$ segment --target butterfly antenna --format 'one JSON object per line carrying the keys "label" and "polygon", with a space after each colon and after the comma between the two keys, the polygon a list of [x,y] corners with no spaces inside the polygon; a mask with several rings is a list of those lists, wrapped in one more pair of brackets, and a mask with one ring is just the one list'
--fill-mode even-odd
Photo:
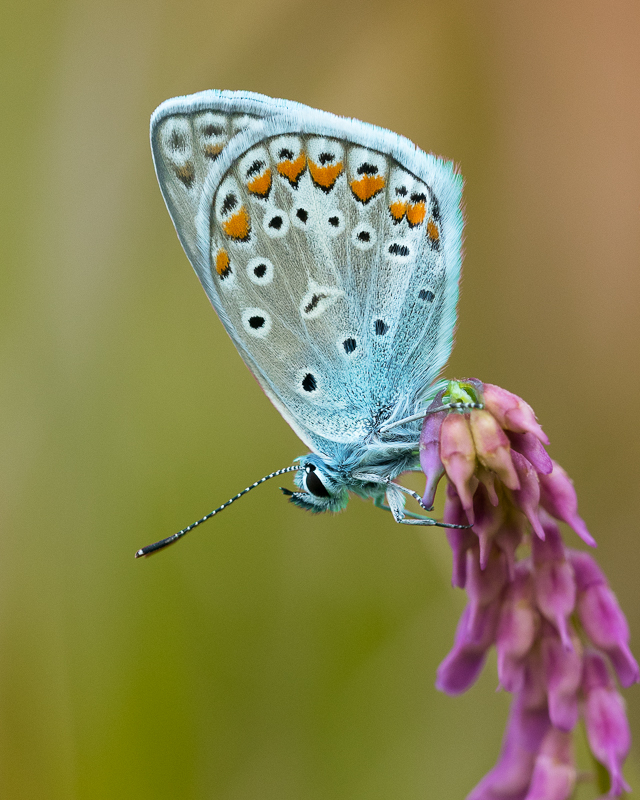
{"label": "butterfly antenna", "polygon": [[226,508],[253,489],[270,479],[291,472],[301,469],[297,464],[271,473],[257,481],[243,490],[223,504],[192,524],[168,537],[138,550],[135,554],[136,558],[147,556],[164,548],[172,544],[177,541],[187,533],[217,514]]}

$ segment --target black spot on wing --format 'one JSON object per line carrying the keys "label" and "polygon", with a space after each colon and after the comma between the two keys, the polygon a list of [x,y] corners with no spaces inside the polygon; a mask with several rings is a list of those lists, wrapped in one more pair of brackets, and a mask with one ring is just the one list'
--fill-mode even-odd
{"label": "black spot on wing", "polygon": [[354,352],[357,346],[357,343],[355,339],[350,337],[343,341],[342,345],[346,354],[348,355]]}
{"label": "black spot on wing", "polygon": [[374,331],[376,335],[384,335],[388,329],[388,325],[381,319],[376,319],[374,322]]}
{"label": "black spot on wing", "polygon": [[223,215],[227,214],[235,208],[238,204],[238,199],[234,193],[230,191],[224,199],[221,210]]}
{"label": "black spot on wing", "polygon": [[364,174],[369,175],[378,175],[378,168],[374,165],[367,162],[363,162],[357,169],[357,174],[362,175]]}
{"label": "black spot on wing", "polygon": [[222,136],[225,132],[224,128],[220,125],[210,123],[206,125],[203,129],[203,134],[207,137]]}
{"label": "black spot on wing", "polygon": [[409,255],[410,253],[409,247],[400,244],[395,242],[389,246],[388,251],[391,255],[393,255],[405,257]]}
{"label": "black spot on wing", "polygon": [[317,382],[315,376],[311,373],[307,373],[304,377],[302,381],[302,388],[307,392],[314,392],[317,388]]}
{"label": "black spot on wing", "polygon": [[246,173],[246,177],[249,178],[254,175],[260,173],[265,166],[265,162],[261,160],[257,159],[251,165],[248,169]]}
{"label": "black spot on wing", "polygon": [[318,293],[314,293],[310,301],[304,308],[304,313],[307,314],[311,313],[318,305],[322,300],[327,298],[329,296],[326,294]]}

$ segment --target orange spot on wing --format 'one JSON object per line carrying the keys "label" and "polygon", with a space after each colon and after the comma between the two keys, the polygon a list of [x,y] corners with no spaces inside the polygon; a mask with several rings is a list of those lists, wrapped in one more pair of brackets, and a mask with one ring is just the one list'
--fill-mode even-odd
{"label": "orange spot on wing", "polygon": [[385,179],[379,175],[365,175],[357,180],[353,180],[350,185],[353,193],[357,199],[365,204],[381,191],[385,185]]}
{"label": "orange spot on wing", "polygon": [[221,153],[225,146],[225,144],[208,144],[204,146],[204,152],[205,156],[209,158],[214,159]]}
{"label": "orange spot on wing", "polygon": [[188,188],[190,188],[195,178],[195,171],[193,165],[189,162],[188,162],[182,166],[175,167],[175,173],[177,178]]}
{"label": "orange spot on wing", "polygon": [[389,209],[391,214],[393,218],[396,222],[400,222],[404,216],[407,208],[407,204],[401,201],[397,201],[390,204]]}
{"label": "orange spot on wing", "polygon": [[250,217],[244,207],[241,207],[240,210],[224,222],[222,224],[223,231],[229,236],[234,239],[243,240],[248,237],[250,230]]}
{"label": "orange spot on wing", "polygon": [[426,214],[426,206],[424,202],[419,202],[414,204],[410,204],[407,210],[406,214],[409,225],[413,227],[419,225],[424,221]]}
{"label": "orange spot on wing", "polygon": [[304,153],[302,153],[294,160],[287,160],[277,163],[277,169],[278,173],[289,180],[291,184],[295,185],[297,182],[299,177],[304,170],[306,165],[306,157]]}
{"label": "orange spot on wing", "polygon": [[252,193],[263,197],[267,195],[271,187],[271,170],[266,168],[265,172],[247,183],[248,190]]}
{"label": "orange spot on wing", "polygon": [[320,166],[309,160],[309,169],[312,178],[315,183],[322,188],[327,190],[331,188],[343,170],[343,163],[339,162],[335,164],[329,164],[325,166]]}
{"label": "orange spot on wing", "polygon": [[438,227],[432,218],[430,218],[427,224],[427,234],[433,242],[438,242],[440,237],[439,231]]}
{"label": "orange spot on wing", "polygon": [[226,277],[230,272],[230,260],[228,255],[225,250],[220,250],[216,257],[215,268],[218,275],[222,278]]}

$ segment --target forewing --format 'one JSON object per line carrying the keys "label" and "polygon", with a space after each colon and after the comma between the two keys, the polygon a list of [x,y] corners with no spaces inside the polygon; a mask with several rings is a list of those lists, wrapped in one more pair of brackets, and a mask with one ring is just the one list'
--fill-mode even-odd
{"label": "forewing", "polygon": [[[180,238],[215,308],[242,355],[274,403],[304,441],[314,450],[329,454],[341,443],[364,441],[379,425],[413,409],[434,381],[449,355],[455,321],[462,226],[460,206],[461,180],[450,164],[420,152],[413,144],[391,132],[294,104],[252,96],[210,92],[181,99],[181,106],[162,106],[152,118],[152,144],[159,179]],[[206,126],[215,119],[229,134],[215,158],[207,155],[208,135],[221,135]],[[235,115],[243,118],[244,128],[232,136]]]}

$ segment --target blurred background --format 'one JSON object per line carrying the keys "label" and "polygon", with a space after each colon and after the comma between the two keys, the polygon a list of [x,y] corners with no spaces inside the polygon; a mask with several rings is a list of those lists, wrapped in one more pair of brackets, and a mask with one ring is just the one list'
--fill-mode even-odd
{"label": "blurred background", "polygon": [[[401,529],[389,516],[356,499],[341,516],[312,517],[287,503],[272,481],[180,544],[149,560],[134,561],[133,551],[184,526],[271,470],[290,464],[305,449],[258,388],[212,310],[180,247],[157,186],[148,145],[148,116],[167,97],[213,88],[246,89],[286,98],[388,127],[459,163],[466,180],[466,250],[456,346],[445,374],[494,381],[529,400],[552,441],[551,453],[575,479],[582,514],[599,543],[598,555],[629,618],[636,655],[640,655],[640,436],[637,421],[640,390],[640,6],[635,0],[394,2],[265,0],[154,2],[150,0],[7,0],[0,9],[2,105],[1,279],[0,794],[3,798],[211,798],[215,800],[373,800],[464,797],[497,758],[510,697],[497,693],[493,656],[478,684],[464,697],[446,698],[434,690],[435,669],[450,647],[465,595],[450,587],[450,559],[442,530]],[[625,693],[635,740],[625,774],[640,796],[640,696],[637,686]]]}

